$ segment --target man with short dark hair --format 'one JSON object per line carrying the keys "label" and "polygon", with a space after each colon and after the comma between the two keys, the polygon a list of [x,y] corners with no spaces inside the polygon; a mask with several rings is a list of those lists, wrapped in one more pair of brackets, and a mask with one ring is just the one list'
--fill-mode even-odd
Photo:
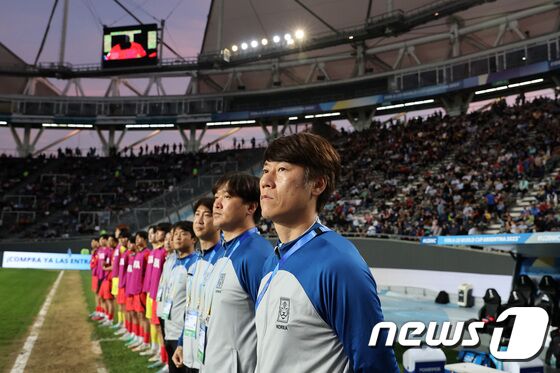
{"label": "man with short dark hair", "polygon": [[[182,333],[184,325],[184,321],[186,296],[187,270],[194,263],[197,258],[194,251],[197,239],[194,232],[192,222],[188,221],[180,221],[173,226],[173,245],[177,252],[177,259],[170,272],[169,279],[163,294],[164,303],[162,313],[162,317],[165,321],[164,325],[165,331],[165,346],[168,356],[172,356],[177,348],[177,342]],[[170,359],[168,363],[169,372],[186,372],[185,367],[177,367]]]}
{"label": "man with short dark hair", "polygon": [[318,215],[334,190],[336,180],[340,170],[340,158],[337,152],[324,138],[308,133],[301,133],[277,139],[271,143],[265,152],[263,174],[260,180],[261,204],[264,217],[273,221],[279,240],[274,253],[266,261],[256,303],[256,324],[258,340],[256,373],[279,372],[399,372],[392,348],[382,346],[368,347],[372,327],[382,321],[383,316],[375,282],[367,265],[352,243],[319,222]]}
{"label": "man with short dark hair", "polygon": [[259,235],[256,225],[260,218],[258,178],[250,175],[238,173],[222,176],[214,186],[213,222],[216,227],[222,230],[224,252],[217,261],[205,286],[204,299],[197,335],[198,346],[197,357],[201,362],[201,372],[227,372],[250,373],[254,372],[256,361],[255,303],[264,261],[272,252],[271,244]]}
{"label": "man with short dark hair", "polygon": [[223,254],[223,249],[220,241],[219,230],[214,226],[212,211],[214,202],[212,198],[202,198],[196,202],[193,208],[194,212],[194,217],[193,230],[200,243],[200,251],[196,262],[189,267],[188,272],[187,289],[186,287],[187,296],[185,318],[185,323],[182,336],[179,339],[177,349],[173,356],[173,362],[178,366],[185,365],[190,373],[197,372],[201,365],[197,357],[197,351],[198,347],[197,338],[198,337],[197,328],[203,304],[203,298],[202,294],[214,266],[219,257]]}

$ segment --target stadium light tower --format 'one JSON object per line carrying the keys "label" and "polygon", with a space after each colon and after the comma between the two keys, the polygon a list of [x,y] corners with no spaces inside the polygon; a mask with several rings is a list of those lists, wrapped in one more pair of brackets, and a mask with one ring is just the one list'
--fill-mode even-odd
{"label": "stadium light tower", "polygon": [[296,30],[295,34],[295,38],[298,40],[302,40],[304,38],[305,34],[303,30],[301,29],[297,29],[299,30]]}
{"label": "stadium light tower", "polygon": [[273,38],[273,42],[275,43],[279,43],[281,40],[280,36],[276,35],[274,35]]}

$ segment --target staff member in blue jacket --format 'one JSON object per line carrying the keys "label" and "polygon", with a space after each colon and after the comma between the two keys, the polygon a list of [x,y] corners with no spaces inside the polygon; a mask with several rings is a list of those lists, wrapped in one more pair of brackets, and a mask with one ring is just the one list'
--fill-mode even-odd
{"label": "staff member in blue jacket", "polygon": [[214,186],[213,224],[222,231],[222,242],[223,250],[203,287],[203,300],[197,328],[198,358],[200,362],[200,373],[236,372],[241,373],[253,373],[255,369],[256,357],[255,302],[265,260],[273,252],[269,242],[259,235],[256,225],[260,218],[259,193],[259,178],[250,175],[238,173],[222,176]]}
{"label": "staff member in blue jacket", "polygon": [[262,216],[273,221],[279,240],[274,252],[265,263],[256,303],[257,351],[257,373],[306,372],[399,372],[392,347],[368,347],[372,327],[384,319],[374,280],[367,265],[351,242],[321,224],[317,217],[334,190],[336,179],[340,171],[340,157],[331,144],[321,137],[306,132],[275,139],[265,151],[263,173],[260,182]]}

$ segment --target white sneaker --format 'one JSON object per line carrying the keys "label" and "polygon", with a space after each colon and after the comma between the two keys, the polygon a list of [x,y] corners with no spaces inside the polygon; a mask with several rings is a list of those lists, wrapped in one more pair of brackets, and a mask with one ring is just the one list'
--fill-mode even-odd
{"label": "white sneaker", "polygon": [[122,328],[115,331],[114,335],[124,335],[128,332],[126,328]]}
{"label": "white sneaker", "polygon": [[151,349],[147,349],[144,351],[140,352],[139,356],[151,356],[153,355],[153,351]]}
{"label": "white sneaker", "polygon": [[100,323],[101,326],[112,327],[113,325],[113,321],[108,319],[104,320],[106,321]]}
{"label": "white sneaker", "polygon": [[169,373],[169,369],[167,365],[166,365],[161,369],[156,373]]}

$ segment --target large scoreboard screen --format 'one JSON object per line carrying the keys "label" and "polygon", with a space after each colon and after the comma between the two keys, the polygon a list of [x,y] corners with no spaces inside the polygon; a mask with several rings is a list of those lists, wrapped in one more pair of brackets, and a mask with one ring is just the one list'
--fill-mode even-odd
{"label": "large scoreboard screen", "polygon": [[104,28],[103,41],[102,65],[104,68],[119,67],[126,67],[157,64],[158,60],[158,31],[156,23],[143,25],[128,26],[109,28]]}

